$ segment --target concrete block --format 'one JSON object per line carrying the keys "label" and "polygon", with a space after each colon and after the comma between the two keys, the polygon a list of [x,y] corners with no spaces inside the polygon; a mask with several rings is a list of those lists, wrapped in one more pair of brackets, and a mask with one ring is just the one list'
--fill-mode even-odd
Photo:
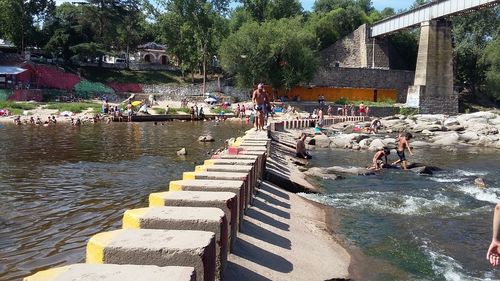
{"label": "concrete block", "polygon": [[228,249],[228,224],[224,213],[220,208],[202,207],[162,207],[155,207],[132,209],[125,212],[123,218],[123,229],[154,229],[177,230],[198,230],[207,231],[215,233],[217,264],[217,268],[216,279],[221,279],[222,273],[227,263]]}
{"label": "concrete block", "polygon": [[238,199],[236,194],[232,192],[220,192],[198,191],[184,191],[180,192],[167,192],[151,193],[149,196],[149,207],[172,206],[197,207],[212,207],[221,209],[224,212],[229,224],[229,231],[228,235],[230,247],[230,252],[233,249],[236,238],[238,223]]}
{"label": "concrete block", "polygon": [[125,265],[103,264],[73,264],[67,266],[59,267],[37,272],[37,273],[24,278],[24,281],[126,281],[149,280],[182,281],[196,281],[196,273],[193,267],[170,266],[164,267],[160,267],[152,265]]}
{"label": "concrete block", "polygon": [[[211,191],[228,192],[232,192],[236,194],[238,202],[238,210],[237,214],[238,220],[238,226],[239,226],[243,216],[244,209],[246,197],[245,196],[245,184],[243,181],[231,180],[179,180],[177,181],[171,181],[169,184],[169,191]],[[214,168],[215,166],[209,166]],[[242,167],[248,167],[247,165]]]}
{"label": "concrete block", "polygon": [[232,172],[214,172],[201,171],[197,172],[183,172],[183,180],[240,180],[244,182],[245,194],[245,204],[244,208],[247,209],[250,202],[251,190],[251,185],[250,174],[248,173],[236,172],[238,173]]}
{"label": "concrete block", "polygon": [[208,159],[204,161],[204,166],[217,165],[241,165],[252,166],[252,170],[250,172],[250,176],[253,180],[252,184],[256,182],[258,178],[257,169],[257,163],[255,160],[243,159]]}
{"label": "concrete block", "polygon": [[263,178],[263,174],[265,165],[263,154],[259,155],[249,155],[239,154],[233,155],[226,153],[220,153],[222,154],[217,154],[212,156],[212,159],[249,159],[257,161],[257,165],[256,169],[258,178]]}
{"label": "concrete block", "polygon": [[128,264],[145,265],[168,266],[190,266],[194,267],[198,280],[215,280],[216,262],[215,236],[214,232],[185,230],[130,229],[122,229],[113,231],[99,233],[91,237],[87,244],[86,253],[86,262],[92,264]]}

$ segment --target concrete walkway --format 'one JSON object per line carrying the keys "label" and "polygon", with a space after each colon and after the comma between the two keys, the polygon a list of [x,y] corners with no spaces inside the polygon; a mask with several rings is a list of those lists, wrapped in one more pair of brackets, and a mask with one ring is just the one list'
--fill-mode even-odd
{"label": "concrete walkway", "polygon": [[247,210],[233,252],[229,257],[227,267],[224,273],[224,280],[327,280],[337,278],[347,278],[350,257],[346,251],[334,241],[332,237],[326,230],[324,209],[318,205],[280,188],[268,182],[262,182],[258,193],[255,198],[253,206]]}

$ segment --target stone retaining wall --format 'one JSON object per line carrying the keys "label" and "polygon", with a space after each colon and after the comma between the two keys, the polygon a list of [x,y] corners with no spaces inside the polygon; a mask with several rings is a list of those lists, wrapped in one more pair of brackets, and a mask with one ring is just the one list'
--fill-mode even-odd
{"label": "stone retaining wall", "polygon": [[[143,85],[143,89],[144,93],[157,95],[159,99],[174,100],[179,100],[185,98],[195,97],[198,96],[204,98],[202,94],[202,84],[193,84],[182,86],[176,85],[160,84],[155,85]],[[235,103],[237,102],[251,99],[251,89],[239,89],[233,86],[225,85],[221,80],[221,85],[220,90],[217,81],[210,81],[206,83],[206,92],[211,93],[219,92],[219,89],[223,94],[223,95],[233,97]]]}

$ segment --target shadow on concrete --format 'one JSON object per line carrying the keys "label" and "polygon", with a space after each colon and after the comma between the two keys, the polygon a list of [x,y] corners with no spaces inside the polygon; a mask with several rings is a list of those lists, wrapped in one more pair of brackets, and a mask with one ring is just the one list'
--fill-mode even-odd
{"label": "shadow on concrete", "polygon": [[[248,260],[273,270],[285,273],[291,272],[293,269],[293,264],[287,260],[280,256],[256,246],[241,239],[238,239],[235,243],[234,254],[240,257]],[[233,279],[236,280],[241,280],[239,279]]]}
{"label": "shadow on concrete", "polygon": [[282,207],[288,209],[290,209],[290,204],[279,200],[273,197],[272,197],[264,192],[263,193],[262,191],[257,194],[257,197],[271,204]]}
{"label": "shadow on concrete", "polygon": [[260,190],[264,190],[283,199],[288,200],[290,199],[290,196],[287,194],[279,190],[279,187],[276,186],[271,183],[263,181],[260,185],[259,188]]}
{"label": "shadow on concrete", "polygon": [[247,220],[243,220],[240,232],[247,235],[259,240],[266,242],[285,249],[291,249],[291,242],[289,239],[270,231],[259,226]]}
{"label": "shadow on concrete", "polygon": [[257,273],[239,265],[229,261],[228,260],[227,265],[222,277],[223,280],[231,280],[246,281],[271,281],[271,279],[269,279]]}
{"label": "shadow on concrete", "polygon": [[290,215],[289,213],[282,210],[274,207],[260,200],[258,196],[257,198],[255,198],[253,202],[253,206],[257,208],[281,217],[285,219],[290,219]]}
{"label": "shadow on concrete", "polygon": [[289,231],[289,225],[285,223],[279,221],[261,212],[260,212],[253,208],[250,208],[245,215],[261,222],[277,228],[285,231]]}

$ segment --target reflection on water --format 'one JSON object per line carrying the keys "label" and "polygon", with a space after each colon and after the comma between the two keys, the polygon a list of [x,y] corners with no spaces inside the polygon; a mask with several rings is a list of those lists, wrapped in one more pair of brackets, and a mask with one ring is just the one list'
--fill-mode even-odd
{"label": "reflection on water", "polygon": [[[500,272],[494,271],[485,259],[486,252],[491,236],[491,225],[493,208],[500,197],[500,150],[482,150],[461,148],[456,150],[423,149],[415,150],[415,156],[410,156],[410,160],[443,168],[430,177],[397,170],[386,170],[382,173],[368,177],[348,176],[341,181],[320,180],[319,184],[327,191],[324,195],[303,195],[311,199],[335,207],[340,215],[340,230],[352,244],[357,246],[364,254],[385,262],[398,269],[385,270],[383,266],[376,267],[365,265],[365,279],[376,280],[500,280]],[[372,153],[337,150],[319,150],[315,152],[314,166],[364,166],[371,162]],[[485,189],[480,189],[474,186],[474,179],[479,176],[484,177],[489,187]]]}
{"label": "reflection on water", "polygon": [[[167,189],[168,181],[181,178],[182,172],[191,170],[208,157],[207,153],[222,146],[225,139],[239,135],[247,128],[239,124],[226,122],[219,125],[211,122],[170,122],[163,126],[155,126],[151,123],[127,123],[103,124],[75,128],[61,124],[55,127],[7,126],[0,128],[0,241],[0,280],[17,280],[36,271],[60,265],[84,261],[86,240],[95,233],[120,227],[124,209],[147,206],[147,194]],[[215,139],[215,143],[197,143],[197,137],[210,133]],[[185,146],[189,154],[177,157],[176,151]]]}

